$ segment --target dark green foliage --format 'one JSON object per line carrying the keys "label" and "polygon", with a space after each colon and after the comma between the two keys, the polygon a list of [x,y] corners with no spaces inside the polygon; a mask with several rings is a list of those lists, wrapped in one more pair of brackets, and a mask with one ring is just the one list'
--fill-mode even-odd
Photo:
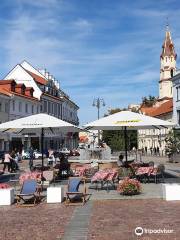
{"label": "dark green foliage", "polygon": [[[112,150],[118,151],[122,151],[125,149],[124,136],[124,131],[122,130],[104,130],[102,136],[102,140],[108,144]],[[137,148],[137,131],[135,130],[129,130],[127,131],[128,141],[128,150],[130,150],[134,147]],[[108,114],[105,116],[110,115],[127,109],[123,109],[117,108],[118,109],[114,109],[108,110]]]}
{"label": "dark green foliage", "polygon": [[166,142],[165,151],[166,153],[169,157],[176,153],[179,153],[180,151],[180,132],[179,130],[175,130],[175,128],[173,131],[169,132],[169,133],[165,140]]}
{"label": "dark green foliage", "polygon": [[144,106],[149,107],[153,106],[153,105],[156,101],[157,100],[156,97],[149,95],[149,97],[144,97],[142,98],[142,102]]}

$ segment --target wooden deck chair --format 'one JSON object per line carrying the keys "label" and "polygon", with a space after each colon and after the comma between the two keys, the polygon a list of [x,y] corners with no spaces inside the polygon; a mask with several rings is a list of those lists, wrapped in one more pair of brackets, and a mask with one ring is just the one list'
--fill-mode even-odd
{"label": "wooden deck chair", "polygon": [[22,206],[34,206],[40,199],[40,192],[38,190],[38,186],[36,180],[32,179],[28,179],[24,181],[20,192],[21,193],[17,194],[17,205]]}
{"label": "wooden deck chair", "polygon": [[[84,205],[87,200],[89,200],[89,198],[91,194],[88,194],[87,192],[85,180],[81,177],[70,177],[68,181],[68,188],[66,194],[66,200],[65,204],[68,205]],[[79,190],[81,182],[83,184],[82,189],[80,192]]]}

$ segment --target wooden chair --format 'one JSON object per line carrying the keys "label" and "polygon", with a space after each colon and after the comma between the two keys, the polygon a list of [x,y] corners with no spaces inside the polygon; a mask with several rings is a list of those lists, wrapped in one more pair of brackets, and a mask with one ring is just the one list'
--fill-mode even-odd
{"label": "wooden chair", "polygon": [[[22,206],[33,206],[40,201],[40,193],[36,180],[32,179],[29,179],[24,181],[20,192],[16,197],[17,199],[17,205]],[[31,200],[31,204],[30,202]]]}
{"label": "wooden chair", "polygon": [[[86,180],[81,177],[69,177],[68,184],[68,188],[66,194],[66,199],[65,204],[68,205],[84,205],[89,198],[91,194],[89,194],[88,195],[85,181]],[[83,184],[82,189],[83,190],[79,190],[81,183]]]}
{"label": "wooden chair", "polygon": [[165,170],[165,166],[163,164],[159,164],[156,169],[155,167],[154,169],[151,173],[150,175],[150,179],[152,176],[154,179],[154,181],[156,184],[160,181],[160,177],[162,179],[163,183],[165,182],[164,175]]}

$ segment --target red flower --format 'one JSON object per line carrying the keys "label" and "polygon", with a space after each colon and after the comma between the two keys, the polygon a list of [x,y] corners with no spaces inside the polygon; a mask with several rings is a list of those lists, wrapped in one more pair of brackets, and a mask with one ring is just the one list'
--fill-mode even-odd
{"label": "red flower", "polygon": [[141,185],[139,181],[135,179],[131,179],[127,177],[125,178],[119,182],[119,184],[117,188],[117,190],[119,193],[128,195],[135,194],[139,193],[141,190]]}

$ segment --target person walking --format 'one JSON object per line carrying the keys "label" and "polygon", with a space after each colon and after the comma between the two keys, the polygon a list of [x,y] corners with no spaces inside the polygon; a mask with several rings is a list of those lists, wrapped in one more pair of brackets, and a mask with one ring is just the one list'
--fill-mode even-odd
{"label": "person walking", "polygon": [[147,156],[147,146],[145,146],[145,153]]}
{"label": "person walking", "polygon": [[34,153],[34,151],[32,147],[30,147],[29,154],[29,168],[32,172],[33,167]]}
{"label": "person walking", "polygon": [[12,171],[11,170],[11,161],[13,160],[9,153],[10,152],[6,152],[4,156],[4,163],[3,172],[5,172],[7,166],[8,169],[8,172]]}
{"label": "person walking", "polygon": [[54,160],[55,162],[54,151],[51,149],[49,149],[48,152],[48,165],[53,165]]}
{"label": "person walking", "polygon": [[16,164],[15,160],[17,152],[17,149],[16,148],[12,150],[10,154],[11,158],[10,163],[11,172],[16,172]]}
{"label": "person walking", "polygon": [[157,155],[160,156],[159,146],[158,148],[157,146]]}

